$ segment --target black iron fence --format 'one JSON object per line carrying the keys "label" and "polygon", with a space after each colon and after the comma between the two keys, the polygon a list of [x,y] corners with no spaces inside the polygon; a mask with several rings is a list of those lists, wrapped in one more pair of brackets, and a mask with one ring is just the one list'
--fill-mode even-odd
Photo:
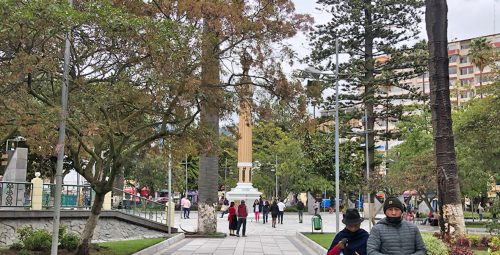
{"label": "black iron fence", "polygon": [[32,195],[32,183],[26,182],[6,182],[0,181],[0,207],[27,207],[27,208],[31,207]]}
{"label": "black iron fence", "polygon": [[114,188],[112,195],[113,198],[112,207],[113,210],[118,210],[128,214],[135,215],[143,218],[162,223],[165,223],[167,215],[166,214],[165,204],[159,203],[147,198],[132,194],[119,189]]}
{"label": "black iron fence", "polygon": [[[61,208],[76,208],[80,209],[91,208],[92,204],[93,191],[89,185],[72,185],[62,184],[61,201]],[[55,184],[43,184],[43,197],[42,204],[44,208],[53,208],[54,204]]]}

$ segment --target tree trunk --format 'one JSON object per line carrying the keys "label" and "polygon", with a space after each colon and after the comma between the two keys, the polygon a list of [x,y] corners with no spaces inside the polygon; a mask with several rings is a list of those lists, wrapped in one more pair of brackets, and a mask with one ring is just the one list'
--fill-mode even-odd
{"label": "tree trunk", "polygon": [[94,231],[98,221],[102,208],[104,200],[105,193],[100,193],[96,192],[94,202],[92,206],[90,217],[88,219],[82,234],[80,243],[75,254],[80,255],[88,255],[89,253],[90,243],[92,239]]}
{"label": "tree trunk", "polygon": [[449,85],[449,73],[448,68],[449,62],[447,50],[447,7],[446,0],[426,0],[426,13],[425,15],[430,57],[429,62],[429,67],[431,91],[431,103],[433,134],[438,182],[438,193],[441,234],[450,233],[456,235],[461,235],[465,233],[465,226],[464,222],[463,209],[461,205],[460,190],[458,179],[458,174],[452,129],[451,109]]}
{"label": "tree trunk", "polygon": [[201,146],[200,164],[198,184],[199,193],[198,210],[198,233],[211,233],[216,232],[217,228],[216,207],[218,200],[217,196],[218,182],[218,157],[219,123],[219,107],[223,100],[221,88],[219,86],[220,81],[219,74],[220,70],[219,61],[219,40],[213,28],[217,26],[217,21],[207,18],[204,22],[204,35],[202,49],[201,87],[203,92],[203,100],[201,104],[200,125],[206,136]]}

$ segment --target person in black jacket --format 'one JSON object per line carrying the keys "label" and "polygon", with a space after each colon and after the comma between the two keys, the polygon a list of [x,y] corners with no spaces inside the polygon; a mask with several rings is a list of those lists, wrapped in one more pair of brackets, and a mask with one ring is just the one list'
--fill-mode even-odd
{"label": "person in black jacket", "polygon": [[299,219],[299,223],[302,223],[303,221],[303,215],[304,207],[305,207],[302,201],[300,200],[298,200],[296,207],[297,207]]}
{"label": "person in black jacket", "polygon": [[337,255],[341,254],[348,255],[367,255],[367,241],[369,236],[368,232],[360,228],[360,225],[363,220],[360,216],[357,209],[347,209],[342,220],[346,227],[336,235],[328,251],[327,255]]}
{"label": "person in black jacket", "polygon": [[278,217],[279,209],[279,208],[277,204],[276,200],[274,200],[270,208],[270,210],[272,218],[272,227],[275,228],[276,228],[276,218]]}
{"label": "person in black jacket", "polygon": [[268,221],[268,215],[270,210],[270,206],[269,201],[265,200],[263,203],[262,211],[263,213],[263,224],[267,223]]}

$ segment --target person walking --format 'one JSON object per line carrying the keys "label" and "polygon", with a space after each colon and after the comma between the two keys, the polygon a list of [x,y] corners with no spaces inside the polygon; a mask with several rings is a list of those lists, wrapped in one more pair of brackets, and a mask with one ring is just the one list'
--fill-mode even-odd
{"label": "person walking", "polygon": [[353,254],[362,255],[367,255],[367,241],[369,236],[368,232],[360,228],[361,223],[363,220],[360,215],[357,209],[347,209],[342,221],[346,226],[346,227],[335,236],[329,249],[327,255]]}
{"label": "person walking", "polygon": [[238,207],[237,212],[238,216],[238,220],[236,236],[239,236],[240,230],[242,226],[242,236],[245,237],[246,237],[245,232],[246,234],[246,227],[248,212],[245,202],[245,200],[241,200],[241,204]]}
{"label": "person walking", "polygon": [[183,212],[183,217],[184,219],[188,219],[189,217],[189,213],[191,205],[191,203],[187,196],[186,196],[182,199],[181,200],[181,205]]}
{"label": "person walking", "polygon": [[283,200],[279,200],[281,201],[277,203],[279,210],[278,219],[278,223],[279,221],[282,225],[283,224],[284,210],[286,207],[286,206],[283,202]]}
{"label": "person walking", "polygon": [[219,218],[223,218],[224,214],[227,213],[228,213],[229,206],[229,202],[225,197],[224,200],[221,206],[221,217]]}
{"label": "person walking", "polygon": [[262,214],[263,212],[263,224],[267,223],[268,221],[268,217],[270,209],[270,206],[269,201],[265,200],[264,202],[263,200]]}
{"label": "person walking", "polygon": [[259,199],[257,199],[254,201],[253,208],[255,220],[257,222],[259,222],[260,218],[260,213],[262,209],[262,205],[261,207]]}
{"label": "person walking", "polygon": [[479,220],[482,221],[483,219],[484,212],[484,208],[482,207],[481,203],[479,203],[478,208]]}
{"label": "person walking", "polygon": [[418,228],[413,224],[407,221],[402,221],[402,214],[404,210],[404,205],[397,197],[390,197],[385,200],[383,207],[384,213],[386,217],[379,221],[372,229],[367,242],[367,255],[398,255],[402,254],[423,255],[427,255],[425,246]]}
{"label": "person walking", "polygon": [[313,205],[314,213],[316,216],[318,213],[318,209],[319,211],[320,204],[318,200],[316,200]]}
{"label": "person walking", "polygon": [[238,222],[237,215],[236,217],[236,212],[235,203],[233,202],[231,202],[228,210],[228,214],[229,228],[230,236],[236,236],[234,233],[235,230],[237,230]]}
{"label": "person walking", "polygon": [[272,227],[275,228],[276,228],[276,219],[278,216],[279,212],[279,208],[277,203],[275,199],[270,207],[270,210],[272,218]]}
{"label": "person walking", "polygon": [[300,200],[298,200],[296,207],[297,207],[299,219],[299,223],[302,223],[303,221],[303,215],[304,207],[305,207],[303,202]]}

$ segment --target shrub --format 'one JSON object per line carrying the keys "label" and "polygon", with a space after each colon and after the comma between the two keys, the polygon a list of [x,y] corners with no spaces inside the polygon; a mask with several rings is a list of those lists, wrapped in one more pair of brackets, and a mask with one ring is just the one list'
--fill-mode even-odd
{"label": "shrub", "polygon": [[9,249],[19,251],[23,249],[24,247],[24,245],[20,242],[15,242],[17,243],[13,243],[9,248]]}
{"label": "shrub", "polygon": [[63,225],[60,225],[59,230],[58,240],[62,240],[65,235],[66,235],[67,231],[67,226]]}
{"label": "shrub", "polygon": [[499,235],[500,233],[500,221],[496,220],[493,220],[493,221],[486,223],[486,227],[488,231],[491,235]]}
{"label": "shrub", "polygon": [[50,250],[51,246],[52,237],[51,236],[46,230],[42,229],[37,229],[39,230],[34,230],[31,235],[28,235],[23,242],[24,246],[25,245],[26,249],[33,251],[45,251]]}
{"label": "shrub", "polygon": [[468,235],[468,239],[469,237],[471,247],[484,247],[480,245],[482,244],[481,243],[482,237],[483,236],[477,235],[473,234],[475,235]]}
{"label": "shrub", "polygon": [[491,239],[491,240],[488,245],[492,251],[500,251],[500,237],[496,236],[492,238]]}
{"label": "shrub", "polygon": [[291,207],[286,207],[284,211],[287,212],[298,212],[297,208],[295,207],[297,206],[289,206]]}
{"label": "shrub", "polygon": [[468,238],[467,236],[458,236],[455,240],[455,244],[456,246],[465,247],[471,247],[471,242]]}
{"label": "shrub", "polygon": [[428,234],[423,233],[422,236],[425,245],[427,250],[427,254],[430,255],[448,255],[448,250],[445,244],[439,239],[429,234]]}
{"label": "shrub", "polygon": [[30,236],[32,235],[34,230],[33,229],[31,225],[27,225],[18,229],[17,232],[19,234],[21,242],[22,242],[27,238],[25,237]]}
{"label": "shrub", "polygon": [[18,255],[31,255],[31,252],[27,250],[23,249],[24,250],[20,250],[17,254]]}
{"label": "shrub", "polygon": [[61,247],[70,251],[71,251],[75,250],[78,246],[80,239],[78,235],[73,233],[69,233],[65,235],[64,235],[62,239],[61,240]]}
{"label": "shrub", "polygon": [[481,246],[479,247],[488,247],[489,242],[490,244],[491,238],[492,237],[486,236],[482,236],[481,241]]}
{"label": "shrub", "polygon": [[449,254],[458,255],[474,255],[473,251],[471,250],[469,249],[471,248],[466,247],[454,246],[453,248],[452,246]]}

